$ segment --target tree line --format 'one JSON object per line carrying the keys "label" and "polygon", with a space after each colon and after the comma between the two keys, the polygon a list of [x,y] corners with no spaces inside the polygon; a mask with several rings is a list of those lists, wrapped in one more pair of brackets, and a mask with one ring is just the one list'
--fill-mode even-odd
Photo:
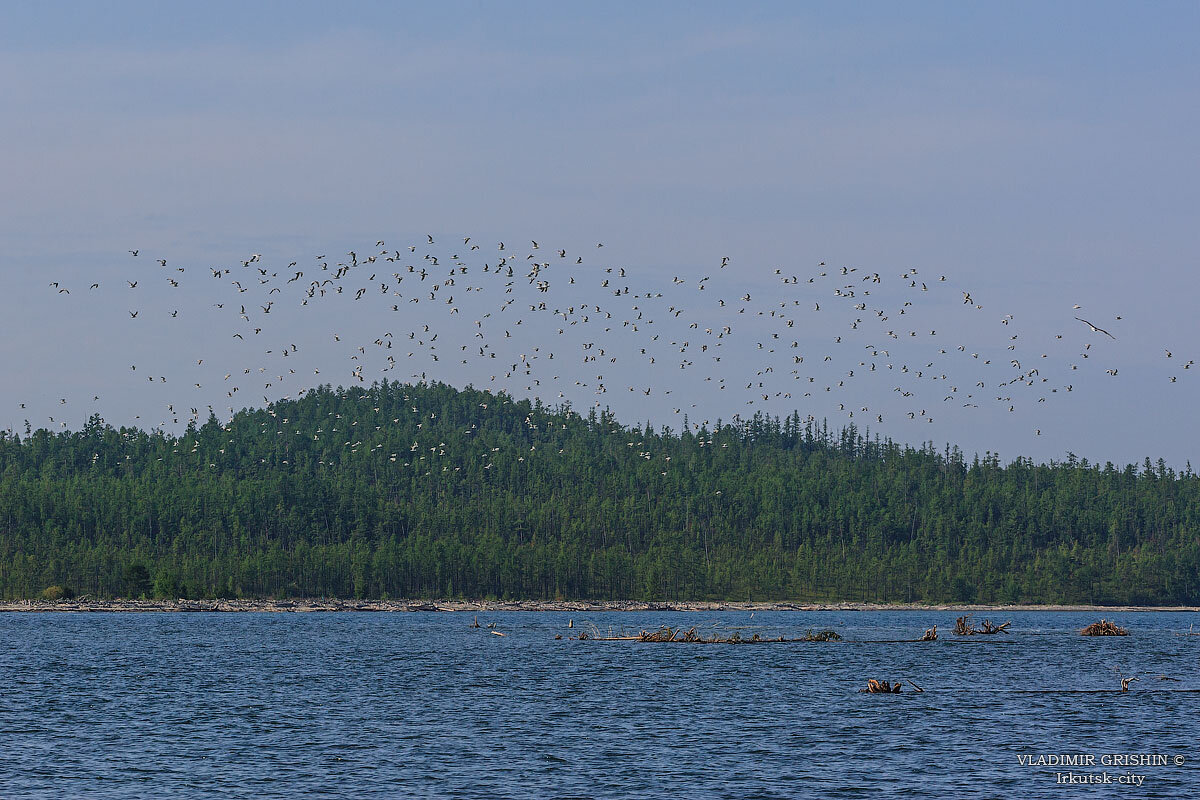
{"label": "tree line", "polygon": [[1040,465],[1023,458],[1003,465],[993,453],[967,459],[957,448],[908,447],[849,428],[767,416],[678,430],[623,425],[605,411],[578,412],[477,389],[383,382],[366,389],[318,388],[302,398],[239,412],[224,426],[214,416],[177,434],[111,426],[95,415],[78,431],[0,434],[0,595],[8,599],[76,593],[100,596],[243,597],[283,596],[838,600],[1188,604],[1200,603],[1200,482],[1189,466],[1178,474],[1161,461],[1118,468],[1075,458]]}

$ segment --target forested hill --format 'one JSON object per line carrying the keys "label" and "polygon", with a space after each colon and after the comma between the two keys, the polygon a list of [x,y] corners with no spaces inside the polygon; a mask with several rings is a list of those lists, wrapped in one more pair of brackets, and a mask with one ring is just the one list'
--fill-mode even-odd
{"label": "forested hill", "polygon": [[620,598],[687,598],[1175,604],[1200,602],[1200,478],[1149,463],[1118,469],[1075,461],[1039,466],[1023,459],[1003,466],[993,457],[968,461],[955,451],[918,450],[868,438],[852,428],[833,433],[798,419],[763,418],[678,433],[625,427],[603,412],[582,415],[472,389],[384,383],[369,389],[319,389],[300,399],[239,413],[224,427],[214,418],[178,437],[108,426],[96,416],[79,432],[0,435],[0,596],[35,597],[51,586],[95,595]]}

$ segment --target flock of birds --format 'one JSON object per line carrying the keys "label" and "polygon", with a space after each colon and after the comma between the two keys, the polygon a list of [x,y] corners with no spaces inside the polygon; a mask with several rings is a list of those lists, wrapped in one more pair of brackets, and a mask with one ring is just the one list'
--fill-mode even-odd
{"label": "flock of birds", "polygon": [[[799,411],[803,421],[814,422],[831,411],[856,424],[883,425],[889,416],[931,424],[939,407],[1017,409],[1075,391],[1075,370],[1100,370],[1115,379],[1120,369],[1106,360],[1104,344],[1118,336],[1074,311],[1053,341],[1029,343],[1013,314],[996,315],[972,290],[952,289],[947,277],[906,268],[885,272],[819,263],[805,271],[775,268],[756,273],[723,256],[695,275],[637,277],[634,268],[607,263],[603,243],[575,252],[532,241],[480,243],[467,235],[444,243],[429,235],[394,248],[383,240],[330,257],[324,253],[284,263],[253,252],[232,265],[194,267],[128,250],[128,271],[113,293],[108,280],[77,288],[55,280],[48,286],[60,295],[105,296],[113,313],[134,328],[202,315],[207,335],[193,362],[165,353],[161,362],[128,365],[132,379],[172,390],[157,427],[184,424],[251,405],[301,397],[317,385],[368,386],[378,378],[470,384],[556,402],[655,408],[697,431],[714,423],[719,408],[737,421],[758,410]],[[965,341],[968,330],[992,331],[986,343]],[[1195,365],[1165,353],[1178,366],[1171,383]],[[938,330],[936,320],[954,319],[953,330]],[[157,328],[142,338],[171,337]],[[190,375],[180,376],[180,363],[191,364]]]}

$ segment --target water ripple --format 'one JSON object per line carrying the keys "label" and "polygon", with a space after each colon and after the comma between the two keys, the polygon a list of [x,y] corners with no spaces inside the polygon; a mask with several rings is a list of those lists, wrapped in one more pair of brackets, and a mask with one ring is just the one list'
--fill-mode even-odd
{"label": "water ripple", "polygon": [[[0,616],[0,796],[7,798],[321,797],[546,798],[1061,797],[1055,768],[1019,765],[1018,754],[1155,752],[1183,755],[1187,764],[1126,770],[1148,775],[1141,788],[1121,787],[1126,797],[1183,797],[1196,792],[1199,694],[1196,672],[1200,638],[1175,636],[1191,620],[1175,614],[1129,614],[1133,637],[1087,640],[1076,631],[1092,619],[1073,613],[1018,612],[1005,646],[949,639],[923,644],[869,643],[860,640],[910,638],[950,615],[936,612],[776,613],[732,613],[702,623],[778,637],[832,627],[852,642],[730,646],[571,641],[565,613],[505,613],[480,616],[508,635],[497,638],[452,614],[11,614]],[[597,614],[592,621],[603,630],[698,623],[692,615]],[[858,694],[868,677],[913,680],[928,691],[882,696]],[[1120,676],[1141,675],[1128,694],[1114,692]],[[1100,788],[1074,786],[1070,796],[1093,796]]]}

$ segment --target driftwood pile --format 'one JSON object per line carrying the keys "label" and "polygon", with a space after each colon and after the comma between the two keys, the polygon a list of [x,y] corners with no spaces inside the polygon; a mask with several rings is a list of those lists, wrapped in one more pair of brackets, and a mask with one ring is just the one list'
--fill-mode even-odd
{"label": "driftwood pile", "polygon": [[1081,630],[1081,635],[1086,636],[1129,636],[1128,630],[1118,626],[1113,622],[1101,619],[1099,622],[1093,623]]}
{"label": "driftwood pile", "polygon": [[984,620],[980,628],[975,627],[971,620],[972,615],[968,614],[957,618],[954,633],[961,636],[966,635],[974,635],[978,634],[987,635],[1002,633],[1008,634],[1011,622],[1007,622],[997,625],[992,624],[988,618]]}
{"label": "driftwood pile", "polygon": [[653,631],[643,630],[633,635],[615,634],[610,630],[606,636],[593,626],[591,632],[581,631],[577,638],[581,641],[632,641],[646,643],[691,643],[714,644],[745,644],[799,642],[834,642],[842,640],[842,636],[833,630],[825,630],[817,632],[810,631],[800,638],[787,638],[782,636],[771,638],[765,638],[757,633],[745,638],[737,631],[723,638],[719,632],[708,636],[697,632],[695,627],[685,629],[681,627],[675,628],[665,625]]}
{"label": "driftwood pile", "polygon": [[736,631],[723,639],[717,632],[708,638],[696,632],[695,627],[687,629],[663,626],[654,631],[642,631],[633,637],[600,637],[609,640],[629,640],[652,643],[703,643],[748,644],[776,642],[818,642],[841,641],[842,637],[834,630],[826,630],[815,633],[810,630],[804,637],[797,639],[789,639],[782,636],[774,638],[763,638],[758,632],[747,638]]}
{"label": "driftwood pile", "polygon": [[860,691],[873,694],[888,693],[900,693],[903,685],[897,681],[894,685],[885,680],[881,681],[873,679],[869,679],[867,683],[867,688]]}
{"label": "driftwood pile", "polygon": [[[867,688],[860,690],[860,693],[870,693],[874,694],[887,693],[900,693],[903,685],[899,682],[892,684],[885,680],[881,681],[869,678]],[[923,693],[925,690],[909,679],[908,682],[917,693]]]}
{"label": "driftwood pile", "polygon": [[681,628],[672,628],[668,626],[664,626],[655,631],[651,632],[643,630],[637,635],[637,641],[644,642],[673,642],[678,641],[695,643],[705,641],[703,637],[697,634],[694,627],[685,631]]}
{"label": "driftwood pile", "polygon": [[932,628],[925,631],[923,635],[918,641],[936,641],[938,637],[937,630],[937,625],[935,624]]}

